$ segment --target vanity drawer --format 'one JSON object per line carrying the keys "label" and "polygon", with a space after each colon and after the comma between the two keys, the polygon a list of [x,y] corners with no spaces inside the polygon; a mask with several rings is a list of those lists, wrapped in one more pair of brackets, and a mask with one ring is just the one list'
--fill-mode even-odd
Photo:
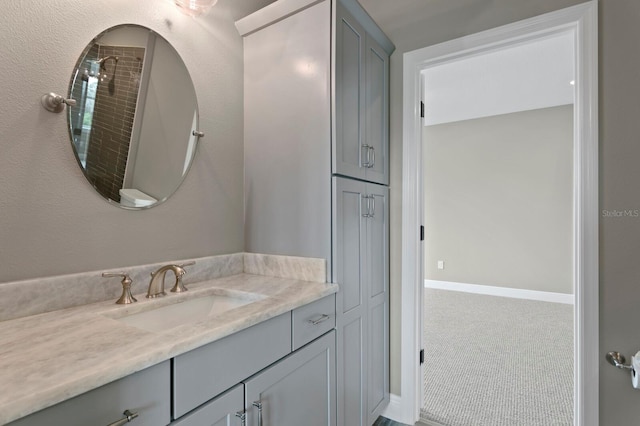
{"label": "vanity drawer", "polygon": [[321,299],[298,308],[292,311],[292,338],[293,350],[296,350],[329,331],[334,328],[336,324],[335,305],[335,293]]}
{"label": "vanity drawer", "polygon": [[174,358],[173,363],[173,414],[176,419],[252,375],[285,356],[291,352],[291,317],[289,312],[281,315]]}
{"label": "vanity drawer", "polygon": [[227,426],[234,425],[241,425],[242,421],[236,414],[244,412],[244,385],[240,384],[233,388],[172,423],[171,426],[198,426],[209,425],[218,426],[223,425]]}
{"label": "vanity drawer", "polygon": [[124,417],[123,413],[126,409],[139,416],[131,422],[137,426],[155,426],[168,425],[170,421],[170,361],[159,364],[108,384],[8,424],[12,426],[48,426],[52,425],[81,426],[93,425],[98,426],[107,426]]}

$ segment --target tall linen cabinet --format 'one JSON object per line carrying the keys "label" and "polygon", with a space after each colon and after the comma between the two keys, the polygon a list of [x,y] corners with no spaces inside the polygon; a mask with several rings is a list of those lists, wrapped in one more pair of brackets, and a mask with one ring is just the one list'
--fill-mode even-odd
{"label": "tall linen cabinet", "polygon": [[337,405],[334,409],[337,426],[358,426],[371,425],[389,401],[389,157],[388,126],[389,56],[395,47],[355,0],[280,0],[235,23],[244,39],[245,217],[245,250],[249,252],[320,258],[327,260],[327,276],[341,287],[336,299],[337,310],[336,359]]}

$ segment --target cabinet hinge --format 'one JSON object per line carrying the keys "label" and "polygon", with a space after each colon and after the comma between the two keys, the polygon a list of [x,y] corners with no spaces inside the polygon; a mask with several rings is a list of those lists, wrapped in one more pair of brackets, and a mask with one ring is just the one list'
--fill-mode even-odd
{"label": "cabinet hinge", "polygon": [[423,118],[425,117],[425,108],[424,103],[422,100],[420,103],[420,117]]}
{"label": "cabinet hinge", "polygon": [[420,227],[420,241],[424,241],[424,227],[422,224]]}
{"label": "cabinet hinge", "polygon": [[424,349],[421,349],[419,354],[420,364],[424,364]]}

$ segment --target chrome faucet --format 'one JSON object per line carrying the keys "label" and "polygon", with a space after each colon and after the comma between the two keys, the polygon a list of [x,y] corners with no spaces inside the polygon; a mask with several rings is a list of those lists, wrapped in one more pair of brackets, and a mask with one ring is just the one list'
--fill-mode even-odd
{"label": "chrome faucet", "polygon": [[178,264],[171,264],[160,267],[157,271],[151,273],[151,278],[146,298],[154,298],[164,296],[166,295],[165,288],[165,278],[166,272],[170,270],[174,272],[176,279],[174,286],[170,291],[172,292],[179,293],[187,291],[187,289],[182,282],[182,277],[186,272],[184,268],[185,266],[189,266],[195,264],[195,261],[186,263],[177,265]]}

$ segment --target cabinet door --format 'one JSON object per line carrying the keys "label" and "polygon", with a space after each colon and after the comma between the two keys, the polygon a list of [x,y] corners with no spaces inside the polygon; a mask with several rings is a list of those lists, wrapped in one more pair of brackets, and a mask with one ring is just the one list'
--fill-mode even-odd
{"label": "cabinet door", "polygon": [[365,62],[365,90],[364,94],[365,102],[365,135],[364,144],[367,148],[366,165],[366,181],[389,185],[389,113],[388,109],[389,101],[388,97],[389,89],[389,57],[383,49],[368,33],[366,37]]}
{"label": "cabinet door", "polygon": [[335,74],[335,136],[333,140],[333,155],[332,167],[333,173],[363,179],[365,178],[366,170],[363,166],[367,153],[364,147],[364,100],[364,55],[366,39],[366,34],[363,28],[345,9],[339,1],[336,7]]}
{"label": "cabinet door", "polygon": [[336,17],[335,96],[335,133],[333,151],[333,173],[388,185],[389,177],[389,55],[338,2]]}
{"label": "cabinet door", "polygon": [[372,184],[367,184],[367,195],[370,200],[368,217],[366,219],[366,242],[367,268],[365,277],[367,298],[367,331],[366,335],[368,359],[367,370],[367,399],[368,425],[373,424],[389,401],[389,220],[388,187]]}
{"label": "cabinet door", "polygon": [[334,178],[334,271],[333,280],[340,285],[340,291],[337,295],[337,342],[338,426],[371,425],[389,401],[389,220],[388,187],[342,178]]}
{"label": "cabinet door", "polygon": [[365,191],[366,186],[363,182],[342,178],[334,178],[333,185],[334,200],[333,247],[334,258],[333,281],[341,286],[336,300],[337,314],[337,348],[338,426],[362,426],[366,418],[365,395],[366,376],[364,368],[367,355],[365,348],[366,322],[365,242],[366,224],[363,217],[366,205]]}
{"label": "cabinet door", "polygon": [[335,330],[325,335],[287,357],[245,382],[247,421],[247,425],[254,426],[335,426]]}
{"label": "cabinet door", "polygon": [[244,386],[240,384],[211,401],[176,421],[170,424],[173,426],[242,426],[243,424],[240,415],[244,414]]}

